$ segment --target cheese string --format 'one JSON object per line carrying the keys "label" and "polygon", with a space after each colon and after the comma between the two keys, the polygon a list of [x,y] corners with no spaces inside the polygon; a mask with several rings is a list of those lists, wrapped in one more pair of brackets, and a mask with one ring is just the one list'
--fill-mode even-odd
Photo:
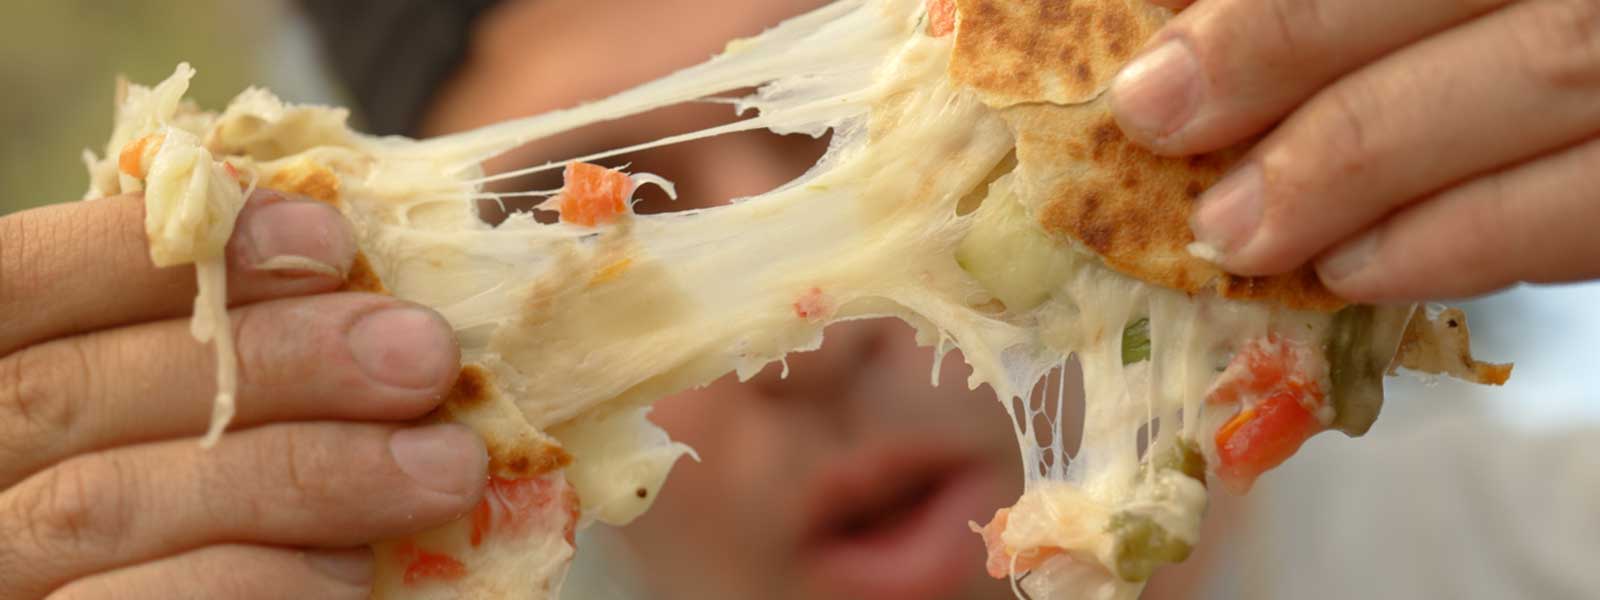
{"label": "cheese string", "polygon": [[225,261],[222,256],[198,261],[196,265],[199,293],[196,298],[191,327],[191,334],[202,342],[212,341],[216,363],[217,391],[209,428],[201,443],[202,448],[213,448],[235,415],[235,397],[237,390],[237,357],[231,324],[228,319],[226,303],[227,293]]}

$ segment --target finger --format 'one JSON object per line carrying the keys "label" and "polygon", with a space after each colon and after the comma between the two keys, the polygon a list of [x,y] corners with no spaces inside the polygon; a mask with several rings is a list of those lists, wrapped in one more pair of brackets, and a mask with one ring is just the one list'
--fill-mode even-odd
{"label": "finger", "polygon": [[1344,244],[1319,261],[1318,268],[1327,286],[1344,297],[1373,302],[1465,297],[1493,291],[1520,282],[1562,282],[1600,278],[1600,236],[1594,235],[1593,226],[1600,218],[1600,138],[1547,158],[1470,182],[1396,214],[1366,234]]}
{"label": "finger", "polygon": [[374,425],[320,423],[271,426],[230,434],[211,450],[202,450],[193,438],[76,457],[0,493],[0,588],[20,597],[35,597],[82,577],[218,543],[239,543],[316,547],[349,547],[411,534],[465,514],[479,498],[486,479],[487,457],[483,443],[468,429],[455,423],[406,429]]}
{"label": "finger", "polygon": [[223,545],[210,547],[76,581],[50,595],[51,600],[211,600],[221,598],[236,600],[273,600],[286,598],[363,600],[369,597],[373,572],[373,558],[369,550],[327,551],[305,551],[246,545]]}
{"label": "finger", "polygon": [[1325,89],[1256,147],[1240,168],[1203,196],[1192,220],[1197,238],[1221,251],[1223,268],[1242,275],[1262,275],[1287,271],[1411,201],[1473,177],[1576,143],[1600,127],[1600,5],[1592,0],[1535,0],[1521,3],[1401,51]]}
{"label": "finger", "polygon": [[[459,351],[448,324],[434,312],[385,297],[351,293],[264,302],[231,311],[239,353],[240,375],[234,428],[286,420],[410,420],[427,413],[442,399],[459,371]],[[116,446],[193,435],[207,430],[216,387],[213,351],[191,338],[186,320],[174,319],[51,341],[0,359],[0,489],[67,457]]]}
{"label": "finger", "polygon": [[1496,8],[1511,0],[1419,0],[1397,3],[1380,0],[1207,0],[1177,16],[1151,41],[1149,49],[1119,75],[1112,87],[1112,107],[1118,121],[1130,138],[1164,154],[1187,154],[1219,150],[1253,138],[1287,116],[1291,110],[1333,80],[1385,54]]}
{"label": "finger", "polygon": [[[191,311],[196,288],[193,266],[156,268],[149,259],[142,198],[135,196],[120,196],[92,201],[53,205],[0,218],[0,314],[27,317],[0,319],[0,356],[37,341],[123,324],[186,315]],[[227,248],[229,301],[236,304],[338,289],[357,249],[347,224],[333,208],[313,201],[288,199],[280,194],[263,192],[255,194],[240,214]],[[278,256],[308,259],[288,263],[289,268],[274,268],[285,263]]]}

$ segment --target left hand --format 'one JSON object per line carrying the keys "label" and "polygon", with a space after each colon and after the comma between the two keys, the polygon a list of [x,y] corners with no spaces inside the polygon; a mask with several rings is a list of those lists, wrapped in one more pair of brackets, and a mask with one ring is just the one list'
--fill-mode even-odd
{"label": "left hand", "polygon": [[[1600,0],[1201,0],[1182,10],[1118,78],[1111,89],[1115,115],[1129,137],[1161,154],[1185,155],[1221,149],[1265,135],[1234,172],[1202,197],[1193,220],[1196,237],[1222,251],[1221,267],[1244,276],[1282,273],[1312,261],[1330,290],[1356,301],[1395,301],[1468,296],[1524,281],[1555,282],[1600,277],[1600,101]],[[1160,0],[1171,7],[1186,0]]]}

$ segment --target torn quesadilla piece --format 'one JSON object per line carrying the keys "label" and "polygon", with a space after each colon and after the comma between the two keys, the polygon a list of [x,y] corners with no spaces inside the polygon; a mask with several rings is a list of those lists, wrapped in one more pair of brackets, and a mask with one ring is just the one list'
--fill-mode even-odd
{"label": "torn quesadilla piece", "polygon": [[[1158,565],[1181,560],[1196,540],[1208,479],[1240,491],[1320,430],[1363,433],[1379,410],[1382,377],[1395,363],[1493,382],[1495,369],[1473,363],[1463,337],[1420,325],[1411,308],[1346,307],[1304,272],[1276,278],[1236,279],[1188,253],[1188,202],[1227,167],[1228,155],[1189,160],[1158,159],[1128,144],[1110,123],[1103,96],[1107,80],[1168,14],[1134,0],[1035,3],[1018,0],[842,0],[730,47],[709,62],[593,104],[426,141],[364,136],[347,128],[344,110],[286,104],[262,90],[245,91],[222,113],[203,112],[179,101],[193,72],[185,66],[155,88],[125,88],[105,158],[90,156],[91,197],[145,190],[152,254],[185,239],[220,248],[245,189],[254,182],[334,204],[350,220],[362,252],[349,285],[433,306],[456,328],[466,365],[450,398],[432,418],[464,422],[484,436],[491,452],[491,480],[483,504],[455,524],[380,545],[379,598],[555,598],[574,549],[574,530],[592,521],[624,524],[649,507],[674,461],[691,452],[644,419],[651,400],[734,373],[746,378],[790,352],[816,349],[829,322],[881,316],[908,320],[924,343],[960,348],[974,371],[968,385],[988,384],[1015,419],[1028,485],[1019,503],[982,528],[995,575],[1023,580],[1033,597],[1133,597]],[[607,170],[586,163],[636,150],[754,129],[833,136],[829,152],[806,175],[776,190],[713,208],[661,215],[633,215],[630,198],[639,185],[673,186],[656,176]],[[487,175],[478,165],[527,141],[664,106],[752,88],[737,104],[745,120],[636,147]],[[1074,455],[1064,446],[1063,387],[1035,393],[1074,356],[1083,366],[1087,401],[1081,446]],[[491,227],[476,212],[478,201],[533,196],[562,218],[549,225],[522,213]],[[566,173],[563,189],[491,195],[484,185],[547,169]],[[196,323],[226,331],[224,312],[196,310]],[[201,278],[201,297],[223,297],[220,280]],[[195,252],[162,264],[212,260]],[[230,381],[219,376],[219,408]]]}

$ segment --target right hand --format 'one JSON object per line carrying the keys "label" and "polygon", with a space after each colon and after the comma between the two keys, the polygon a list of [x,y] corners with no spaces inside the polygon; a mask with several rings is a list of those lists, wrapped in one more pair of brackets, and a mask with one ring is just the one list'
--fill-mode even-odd
{"label": "right hand", "polygon": [[239,414],[216,448],[203,451],[197,441],[208,425],[215,388],[213,350],[190,337],[188,320],[195,291],[193,268],[156,269],[148,259],[141,198],[128,196],[50,206],[0,218],[0,599],[366,598],[373,567],[367,544],[424,530],[466,513],[481,496],[487,457],[482,441],[461,425],[405,426],[437,406],[459,371],[459,352],[447,323],[428,310],[383,296],[335,292],[343,282],[330,274],[260,270],[254,266],[275,255],[298,255],[348,271],[357,251],[347,225],[337,212],[324,205],[265,192],[251,197],[228,244],[229,298],[240,357]]}

